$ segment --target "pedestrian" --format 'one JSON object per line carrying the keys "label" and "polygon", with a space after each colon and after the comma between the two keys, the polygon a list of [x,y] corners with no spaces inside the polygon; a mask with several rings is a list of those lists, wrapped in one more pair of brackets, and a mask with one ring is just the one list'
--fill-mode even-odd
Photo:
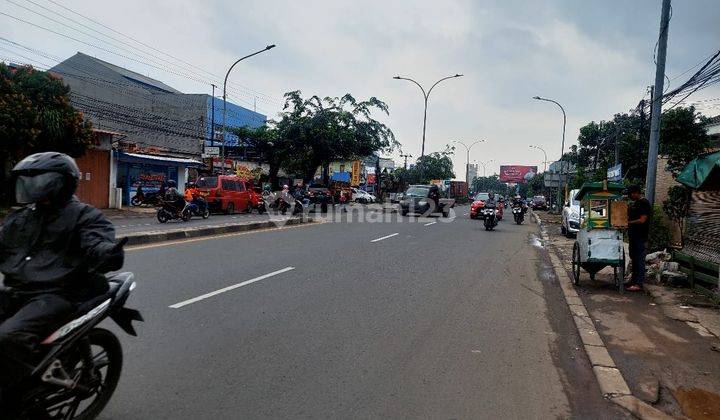
{"label": "pedestrian", "polygon": [[347,208],[346,207],[348,199],[346,190],[341,190],[339,199],[340,203],[340,207],[342,212],[347,212]]}
{"label": "pedestrian", "polygon": [[628,188],[628,196],[632,202],[628,209],[628,220],[629,252],[632,263],[632,276],[630,282],[625,285],[628,291],[642,291],[646,274],[645,266],[646,250],[646,243],[648,238],[650,221],[652,214],[652,208],[648,200],[643,197],[641,189],[639,185],[633,185]]}

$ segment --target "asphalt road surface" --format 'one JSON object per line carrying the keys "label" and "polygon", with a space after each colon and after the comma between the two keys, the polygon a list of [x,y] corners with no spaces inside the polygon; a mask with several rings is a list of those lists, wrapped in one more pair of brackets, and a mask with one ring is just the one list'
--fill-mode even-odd
{"label": "asphalt road surface", "polygon": [[460,207],[457,220],[406,218],[384,215],[391,222],[332,222],[135,248],[127,253],[126,270],[135,272],[139,284],[128,305],[141,310],[146,320],[135,339],[119,332],[126,353],[120,385],[101,419],[393,418],[470,419],[481,418],[616,418],[624,415],[602,399],[567,310],[535,237],[536,226],[528,221],[519,226],[503,220],[494,232],[485,232],[481,222],[467,219],[467,207]]}

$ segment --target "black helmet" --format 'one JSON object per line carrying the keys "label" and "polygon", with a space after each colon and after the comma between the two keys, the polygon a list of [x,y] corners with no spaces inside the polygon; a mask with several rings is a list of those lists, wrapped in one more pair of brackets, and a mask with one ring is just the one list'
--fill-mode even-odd
{"label": "black helmet", "polygon": [[168,180],[167,183],[167,187],[170,188],[176,188],[177,183],[173,180]]}
{"label": "black helmet", "polygon": [[12,169],[12,174],[15,179],[16,189],[16,199],[18,203],[24,204],[35,203],[44,199],[52,201],[62,201],[70,199],[75,192],[80,176],[80,171],[74,159],[65,154],[57,152],[45,152],[29,155],[22,160]]}

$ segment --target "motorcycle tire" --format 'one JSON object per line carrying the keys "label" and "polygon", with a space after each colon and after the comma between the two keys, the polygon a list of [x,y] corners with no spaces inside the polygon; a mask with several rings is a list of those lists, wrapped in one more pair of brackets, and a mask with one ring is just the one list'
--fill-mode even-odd
{"label": "motorcycle tire", "polygon": [[142,200],[136,196],[133,196],[131,199],[131,205],[134,206],[138,206],[142,205]]}
{"label": "motorcycle tire", "polygon": [[192,213],[188,208],[181,213],[180,217],[183,222],[186,222],[190,220],[192,216]]}
{"label": "motorcycle tire", "polygon": [[[100,374],[100,384],[86,384],[90,386],[95,385],[92,394],[80,400],[76,394],[71,403],[79,411],[81,403],[95,396],[95,399],[84,407],[81,412],[77,412],[71,418],[75,420],[88,420],[95,419],[103,410],[114,393],[120,378],[123,360],[122,348],[117,337],[109,331],[101,328],[93,328],[88,332],[86,337],[87,341],[81,340],[66,352],[70,357],[65,367],[74,378],[76,372],[79,373],[78,369],[83,369],[80,379],[81,385],[88,374],[85,359],[78,356],[85,353],[84,343],[89,342],[93,360],[105,353],[105,359],[102,366],[95,365],[89,368]],[[48,409],[40,409],[46,412],[49,418],[66,418],[65,414]],[[50,404],[50,408],[58,405],[57,399]],[[36,408],[32,408],[33,413],[37,413]],[[38,401],[41,406],[44,401]]]}
{"label": "motorcycle tire", "polygon": [[166,223],[170,218],[166,211],[162,209],[160,209],[157,214],[157,220],[161,223]]}
{"label": "motorcycle tire", "polygon": [[208,219],[210,215],[210,212],[208,208],[205,208],[203,212],[202,213],[202,218],[204,219]]}

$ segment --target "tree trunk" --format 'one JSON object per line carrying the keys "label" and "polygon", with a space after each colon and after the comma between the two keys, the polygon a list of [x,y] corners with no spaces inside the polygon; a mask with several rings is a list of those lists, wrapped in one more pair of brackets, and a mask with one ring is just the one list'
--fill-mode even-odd
{"label": "tree trunk", "polygon": [[270,162],[269,165],[268,176],[269,174],[269,181],[271,184],[271,188],[273,191],[277,191],[279,189],[278,174],[280,167],[281,166],[277,163]]}

